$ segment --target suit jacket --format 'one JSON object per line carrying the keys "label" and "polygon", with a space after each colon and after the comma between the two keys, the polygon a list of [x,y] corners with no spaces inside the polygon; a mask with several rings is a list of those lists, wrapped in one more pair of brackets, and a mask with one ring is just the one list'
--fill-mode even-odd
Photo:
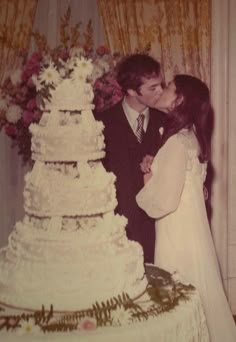
{"label": "suit jacket", "polygon": [[123,215],[128,219],[128,223],[126,227],[127,237],[132,240],[138,241],[144,249],[144,258],[145,262],[154,262],[155,230],[155,221],[146,214],[136,203],[136,196],[139,191],[144,185],[142,172],[139,165],[145,155],[148,154],[155,155],[159,149],[161,136],[159,130],[165,123],[165,114],[154,109],[150,109],[149,123],[145,135],[141,144],[137,141],[137,138],[129,124],[122,106],[122,102],[120,102],[105,112],[95,114],[96,120],[102,120],[105,126],[104,132],[106,148],[106,155],[104,161],[104,165],[107,171],[112,171],[116,176],[116,185],[118,205],[115,212]]}

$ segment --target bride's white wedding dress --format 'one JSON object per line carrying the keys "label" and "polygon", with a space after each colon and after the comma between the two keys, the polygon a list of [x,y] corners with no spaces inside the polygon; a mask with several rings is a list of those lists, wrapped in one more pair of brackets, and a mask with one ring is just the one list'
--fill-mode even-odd
{"label": "bride's white wedding dress", "polygon": [[236,342],[236,328],[223,288],[221,278],[206,211],[203,193],[203,183],[205,179],[206,165],[200,163],[198,159],[199,151],[199,145],[193,132],[182,130],[182,131],[168,139],[164,146],[160,149],[153,161],[151,168],[153,174],[151,178],[137,196],[137,204],[150,216],[157,219],[155,253],[155,264],[159,267],[171,272],[177,271],[186,281],[194,285],[199,291],[205,311],[211,342]]}

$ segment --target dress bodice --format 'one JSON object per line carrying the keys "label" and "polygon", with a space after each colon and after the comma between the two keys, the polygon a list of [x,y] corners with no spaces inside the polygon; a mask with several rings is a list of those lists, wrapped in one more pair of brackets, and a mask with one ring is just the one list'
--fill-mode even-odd
{"label": "dress bodice", "polygon": [[156,218],[162,217],[171,212],[174,212],[179,206],[180,202],[187,202],[192,195],[192,192],[195,191],[202,195],[203,193],[203,185],[206,175],[206,163],[200,163],[198,156],[200,151],[199,144],[194,132],[184,129],[169,138],[156,155],[151,166],[152,176],[139,193],[136,198],[139,205],[146,211],[149,216]]}

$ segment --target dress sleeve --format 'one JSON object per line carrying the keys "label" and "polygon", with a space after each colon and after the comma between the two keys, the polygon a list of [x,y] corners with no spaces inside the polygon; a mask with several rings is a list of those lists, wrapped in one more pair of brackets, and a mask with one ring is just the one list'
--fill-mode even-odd
{"label": "dress sleeve", "polygon": [[159,151],[155,157],[152,166],[152,171],[153,175],[137,195],[136,200],[139,206],[152,218],[160,218],[176,210],[179,204],[185,180],[185,176],[187,163],[187,151],[182,141],[179,139],[177,135],[175,135],[168,139],[164,146]]}

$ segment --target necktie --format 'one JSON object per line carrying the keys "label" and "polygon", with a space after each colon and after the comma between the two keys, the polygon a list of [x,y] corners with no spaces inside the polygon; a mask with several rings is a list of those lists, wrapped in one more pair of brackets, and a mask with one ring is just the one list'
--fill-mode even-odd
{"label": "necktie", "polygon": [[137,124],[138,122],[136,131],[137,141],[138,139],[139,143],[141,143],[144,135],[144,128],[143,130],[144,118],[145,118],[144,114],[139,114],[138,118],[137,119]]}

